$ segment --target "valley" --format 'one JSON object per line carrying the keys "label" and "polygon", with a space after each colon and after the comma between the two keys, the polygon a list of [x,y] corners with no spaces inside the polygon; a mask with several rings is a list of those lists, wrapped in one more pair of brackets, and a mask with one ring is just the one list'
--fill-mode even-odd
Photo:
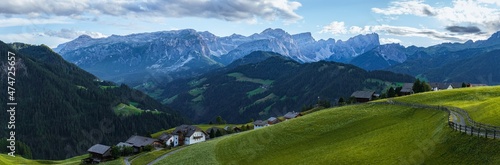
{"label": "valley", "polygon": [[[162,158],[155,164],[168,164],[180,162],[194,164],[235,164],[274,163],[342,164],[365,163],[390,164],[476,164],[497,164],[499,159],[497,149],[500,145],[500,141],[482,137],[472,136],[455,131],[448,126],[448,114],[439,110],[387,104],[377,104],[377,102],[385,102],[389,100],[380,100],[375,102],[345,106],[321,110],[301,117],[259,129],[221,137],[205,142],[185,147]],[[473,119],[498,126],[498,123],[490,123],[487,119],[474,115],[475,111],[488,114],[489,117],[498,118],[497,110],[500,106],[496,104],[489,104],[496,102],[499,88],[500,87],[476,87],[424,93],[394,98],[395,101],[427,105],[444,105],[461,107],[470,112]],[[171,152],[167,151],[152,151],[136,158],[138,162],[147,163]],[[36,161],[17,159],[21,161],[30,162],[34,164],[77,164],[74,160],[83,156],[61,161]],[[103,164],[123,164],[123,159],[118,159]],[[0,161],[8,161],[2,154]],[[479,103],[472,102],[470,98],[475,98]]]}

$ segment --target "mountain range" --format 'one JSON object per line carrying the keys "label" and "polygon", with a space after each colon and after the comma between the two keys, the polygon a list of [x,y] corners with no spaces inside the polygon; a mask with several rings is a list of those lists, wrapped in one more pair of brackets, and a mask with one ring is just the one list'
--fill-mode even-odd
{"label": "mountain range", "polygon": [[[20,43],[6,44],[0,41],[0,57],[7,59],[7,52],[13,52],[15,56],[15,95],[17,106],[15,116],[15,132],[16,144],[26,144],[22,151],[18,150],[15,152],[26,158],[41,159],[63,159],[86,153],[88,148],[97,143],[112,145],[125,140],[130,136],[136,134],[145,135],[182,124],[191,122],[185,118],[180,116],[179,113],[163,105],[142,92],[132,89],[125,85],[116,85],[111,82],[101,81],[95,76],[66,61],[48,47],[44,45],[36,46]],[[1,60],[0,65],[2,69],[0,80],[7,83],[7,60]],[[6,92],[1,92],[0,97],[0,103],[6,105],[8,96]],[[6,125],[0,133],[0,137],[9,137]],[[0,123],[8,123],[8,117],[1,117]],[[7,92],[7,86],[3,84],[2,89]],[[2,146],[1,152],[5,153],[6,148]],[[135,113],[127,113],[133,109]]]}
{"label": "mountain range", "polygon": [[146,82],[154,81],[158,83],[184,77],[188,77],[205,73],[211,69],[223,67],[240,58],[254,51],[272,51],[300,62],[313,62],[321,60],[326,60],[342,62],[348,62],[353,58],[380,45],[378,35],[374,34],[360,35],[345,41],[331,39],[316,41],[310,33],[290,34],[281,29],[267,29],[262,32],[247,36],[234,34],[226,37],[219,37],[209,32],[200,32],[190,29],[167,31],[149,33],[144,33],[121,36],[113,35],[106,38],[94,38],[84,35],[72,41],[60,45],[53,50],[60,54],[67,60],[92,73],[103,79],[130,84],[134,86]]}
{"label": "mountain range", "polygon": [[[186,78],[200,75],[214,69],[224,67],[254,51],[269,51],[277,53],[301,63],[315,62],[323,60],[353,64],[366,70],[385,70],[413,75],[432,81],[451,81],[444,75],[428,77],[421,77],[428,74],[436,75],[428,72],[439,71],[445,64],[449,64],[500,48],[500,32],[493,34],[489,39],[482,41],[470,41],[463,43],[445,43],[428,47],[404,46],[397,44],[380,44],[379,37],[376,33],[355,36],[345,41],[332,39],[322,40],[315,40],[310,32],[295,34],[290,34],[281,29],[269,29],[247,36],[235,34],[221,38],[209,32],[200,32],[190,29],[134,34],[123,36],[112,35],[106,38],[93,38],[84,35],[72,41],[60,45],[54,50],[62,55],[65,59],[94,74],[103,79],[135,86],[146,84],[150,86],[168,82],[180,78]],[[468,53],[471,49],[475,49],[472,54]]]}

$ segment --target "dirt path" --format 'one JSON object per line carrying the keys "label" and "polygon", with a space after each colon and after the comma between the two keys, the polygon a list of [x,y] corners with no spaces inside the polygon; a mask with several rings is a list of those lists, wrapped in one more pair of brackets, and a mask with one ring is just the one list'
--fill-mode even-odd
{"label": "dirt path", "polygon": [[178,149],[174,151],[168,153],[162,156],[147,164],[148,165],[152,165],[156,163],[170,155],[175,153],[184,149],[185,147]]}

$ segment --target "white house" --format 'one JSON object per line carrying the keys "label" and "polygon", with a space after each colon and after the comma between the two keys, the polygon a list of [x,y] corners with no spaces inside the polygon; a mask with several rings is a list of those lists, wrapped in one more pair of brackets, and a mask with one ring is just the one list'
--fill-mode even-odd
{"label": "white house", "polygon": [[258,129],[264,127],[269,126],[268,122],[267,121],[257,120],[253,122],[254,126],[254,129]]}
{"label": "white house", "polygon": [[166,146],[173,146],[174,140],[174,136],[171,134],[163,133],[163,134],[158,137],[158,138],[161,142],[165,143]]}
{"label": "white house", "polygon": [[185,145],[189,145],[205,141],[207,139],[208,135],[207,133],[202,130],[198,127],[189,125],[182,125],[178,127],[172,132],[173,138],[173,146]]}

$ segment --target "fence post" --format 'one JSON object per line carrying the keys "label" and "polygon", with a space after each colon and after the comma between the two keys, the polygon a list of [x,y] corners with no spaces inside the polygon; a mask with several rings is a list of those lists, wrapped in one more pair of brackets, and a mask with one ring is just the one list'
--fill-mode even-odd
{"label": "fence post", "polygon": [[481,128],[478,128],[478,133],[477,134],[479,138],[480,136],[480,134]]}

